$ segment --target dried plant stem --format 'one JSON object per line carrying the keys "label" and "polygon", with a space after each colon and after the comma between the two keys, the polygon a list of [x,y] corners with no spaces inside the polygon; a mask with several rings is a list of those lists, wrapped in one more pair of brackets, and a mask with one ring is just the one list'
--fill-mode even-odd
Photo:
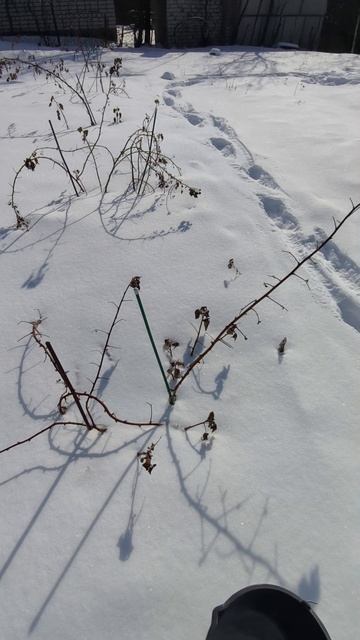
{"label": "dried plant stem", "polygon": [[[153,175],[158,181],[158,186],[163,189],[168,189],[168,194],[170,190],[180,188],[180,190],[186,189],[190,195],[196,197],[200,194],[200,190],[190,186],[180,179],[181,172],[179,168],[173,160],[163,154],[160,146],[160,142],[163,138],[162,134],[156,135],[155,130],[158,108],[157,102],[152,118],[146,117],[141,128],[139,128],[130,135],[123,146],[119,154],[113,158],[113,163],[106,181],[103,193],[107,193],[111,179],[119,164],[125,160],[129,160],[131,171],[131,185],[134,192],[136,192],[136,196],[132,209],[144,194],[146,188],[153,188],[150,184],[150,176]],[[174,174],[165,167],[170,166],[174,169]]]}
{"label": "dried plant stem", "polygon": [[[148,421],[130,421],[125,419],[119,418],[113,411],[112,413],[103,400],[96,396],[86,392],[76,392],[79,397],[85,397],[89,400],[92,400],[100,404],[104,411],[114,422],[119,423],[130,426],[142,427],[151,426],[162,426],[162,423],[152,421],[152,418]],[[60,402],[60,409],[63,402],[67,400],[68,397],[73,397],[71,393],[67,393],[61,397]]]}
{"label": "dried plant stem", "polygon": [[201,319],[199,327],[195,341],[191,351],[191,356],[193,356],[196,346],[198,342],[201,330],[203,323],[203,319],[201,316]]}
{"label": "dried plant stem", "polygon": [[78,95],[83,97],[83,102],[89,115],[91,123],[91,125],[95,125],[96,121],[92,111],[88,100],[84,89],[83,83],[85,79],[85,70],[84,73],[83,82],[80,82],[80,81],[77,75],[76,76],[79,86],[80,91],[79,91]]}
{"label": "dried plant stem", "polygon": [[54,138],[60,155],[64,165],[66,169],[66,171],[71,181],[75,193],[78,198],[79,194],[76,188],[75,182],[73,177],[68,166],[63,153],[59,144],[55,131],[51,122],[51,120],[49,120],[49,124]]}
{"label": "dried plant stem", "polygon": [[[102,185],[98,168],[97,162],[95,157],[94,150],[98,145],[102,132],[105,116],[105,115],[109,100],[111,88],[111,78],[110,76],[108,89],[106,93],[105,100],[102,110],[102,114],[97,136],[95,140],[91,145],[86,137],[86,142],[89,152],[85,160],[82,168],[80,172],[78,177],[81,177],[85,170],[88,161],[91,155],[93,159],[94,164],[100,189],[102,192]],[[111,156],[113,163],[114,161],[114,157],[110,150],[106,147],[99,146],[100,148],[104,148],[108,151]]]}
{"label": "dried plant stem", "polygon": [[[11,198],[9,203],[13,210],[15,214],[17,222],[17,228],[28,228],[28,224],[22,216],[20,215],[18,207],[15,201],[15,197],[16,185],[19,177],[24,168],[28,168],[25,161],[16,172],[12,184]],[[64,171],[68,176],[68,169],[60,162],[49,156],[42,155],[37,157],[38,161],[42,160],[46,160],[52,163]],[[84,192],[84,189],[78,177],[73,176],[73,180],[78,186],[80,190]],[[32,156],[43,149],[56,149],[51,147],[42,147],[34,150]]]}
{"label": "dried plant stem", "polygon": [[[43,351],[61,377],[65,386],[65,391],[61,396],[58,403],[58,409],[60,414],[64,414],[67,408],[65,404],[70,396],[74,401],[82,417],[83,422],[63,421],[57,421],[39,431],[27,438],[0,450],[0,454],[32,440],[34,438],[49,430],[56,425],[64,426],[69,425],[73,425],[85,427],[89,430],[94,429],[101,433],[105,432],[107,428],[96,425],[89,408],[89,404],[91,401],[99,404],[107,415],[115,422],[130,426],[143,427],[154,427],[161,426],[162,423],[152,421],[152,411],[149,421],[132,421],[120,418],[108,408],[104,401],[94,394],[95,388],[100,377],[105,357],[111,347],[110,342],[111,335],[115,327],[119,321],[118,317],[123,303],[130,286],[133,287],[134,278],[126,288],[118,305],[116,305],[116,311],[108,332],[94,380],[91,386],[90,392],[80,392],[76,391],[71,382],[53,347],[49,341],[43,343],[39,329],[39,327],[44,319],[39,310],[39,317],[37,320],[27,323],[31,325],[31,330],[29,334]],[[80,398],[86,398],[85,408],[86,412],[83,407]]]}
{"label": "dried plant stem", "polygon": [[92,111],[89,103],[84,93],[80,93],[77,89],[68,82],[59,74],[44,67],[38,63],[16,57],[17,58],[2,58],[7,62],[12,63],[17,62],[23,65],[33,67],[36,71],[36,69],[45,73],[64,85],[80,99],[84,106],[88,114],[90,121],[91,126],[95,125],[96,121],[94,115]]}
{"label": "dried plant stem", "polygon": [[[155,135],[155,129],[158,109],[158,105],[156,103],[153,116],[153,120],[149,144],[149,148],[147,152],[145,167],[143,171],[137,191],[138,195],[143,195],[150,171],[150,163],[152,151],[153,143]],[[146,181],[145,179],[146,176]],[[145,185],[144,183],[145,180]]]}
{"label": "dried plant stem", "polygon": [[282,278],[277,281],[274,285],[270,286],[265,293],[253,301],[248,305],[226,325],[212,341],[208,347],[202,351],[188,367],[173,389],[173,392],[176,393],[192,371],[212,350],[228,333],[235,324],[242,318],[252,311],[263,301],[267,299],[271,299],[273,292],[275,291],[293,276],[297,275],[297,271],[307,262],[311,260],[335,235],[345,223],[354,213],[360,209],[360,203],[356,204],[343,219],[335,225],[333,232],[324,240],[316,246],[317,247],[301,260],[296,259],[296,266]]}
{"label": "dried plant stem", "polygon": [[88,417],[86,414],[82,406],[79,398],[77,393],[74,388],[57,355],[50,342],[48,340],[45,344],[48,353],[54,366],[63,380],[64,384],[69,390],[72,395],[87,428],[90,430],[95,427],[95,424],[88,410],[87,409]]}
{"label": "dried plant stem", "polygon": [[195,424],[188,426],[185,428],[184,429],[185,433],[186,432],[189,430],[201,425],[204,425],[206,421],[203,421],[199,422]]}
{"label": "dried plant stem", "polygon": [[94,380],[93,380],[86,402],[86,409],[89,414],[89,403],[91,399],[94,399],[93,396],[94,391],[100,377],[101,372],[106,354],[109,346],[111,335],[118,321],[119,314],[127,293],[130,287],[130,283],[124,291],[120,301],[116,307],[116,311],[109,329],[107,335],[105,343],[103,347],[99,363]]}
{"label": "dried plant stem", "polygon": [[211,411],[206,419],[202,421],[195,424],[189,426],[184,429],[185,433],[189,430],[202,425],[204,426],[204,432],[201,439],[203,441],[209,441],[209,433],[213,434],[218,430],[217,424],[215,421],[215,416],[213,411]]}
{"label": "dried plant stem", "polygon": [[[97,163],[94,152],[94,149],[96,145],[96,143],[95,142],[92,146],[86,138],[86,143],[88,147],[89,151],[89,156],[91,155],[94,165],[97,178],[100,190],[101,192],[102,190],[102,185]],[[84,166],[87,161],[87,159],[84,164]]]}
{"label": "dried plant stem", "polygon": [[[133,145],[129,142],[137,135],[138,131],[131,134],[126,141],[121,150],[119,154],[115,157],[113,161],[113,165],[110,171],[104,188],[104,192],[106,193],[108,189],[110,181],[120,161],[126,157],[126,152],[128,152],[131,156],[133,152]],[[134,184],[134,176],[133,178],[133,186]]]}

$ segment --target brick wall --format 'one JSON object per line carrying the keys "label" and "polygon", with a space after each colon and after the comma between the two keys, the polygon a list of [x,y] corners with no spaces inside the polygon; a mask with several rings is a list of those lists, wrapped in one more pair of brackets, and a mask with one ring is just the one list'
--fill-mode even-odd
{"label": "brick wall", "polygon": [[57,34],[75,36],[82,35],[115,39],[116,29],[115,13],[113,0],[0,0],[0,35],[19,35],[24,34],[33,35]]}
{"label": "brick wall", "polygon": [[220,39],[222,16],[222,0],[167,0],[167,45],[171,47],[190,47],[203,46],[218,43]]}

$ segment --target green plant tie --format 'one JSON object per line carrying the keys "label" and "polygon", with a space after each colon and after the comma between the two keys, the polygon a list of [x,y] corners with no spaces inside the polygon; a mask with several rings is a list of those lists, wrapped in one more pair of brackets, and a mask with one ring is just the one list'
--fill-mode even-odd
{"label": "green plant tie", "polygon": [[139,291],[136,287],[134,289],[136,297],[145,325],[152,347],[157,361],[165,384],[169,397],[170,404],[174,404],[176,399],[175,393],[170,387],[162,364],[154,341],[151,331],[144,308],[141,300]]}

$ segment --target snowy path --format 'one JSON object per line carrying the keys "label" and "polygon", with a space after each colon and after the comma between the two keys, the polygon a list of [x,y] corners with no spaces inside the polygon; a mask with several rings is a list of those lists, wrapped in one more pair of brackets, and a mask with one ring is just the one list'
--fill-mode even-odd
{"label": "snowy path", "polygon": [[[256,182],[258,202],[267,216],[282,233],[284,245],[299,258],[310,252],[326,235],[325,229],[316,226],[313,234],[307,238],[302,231],[296,213],[296,204],[277,183],[273,176],[257,163],[252,152],[238,136],[226,119],[221,116],[197,111],[192,104],[184,101],[184,90],[188,86],[193,86],[198,83],[204,83],[204,78],[184,82],[170,81],[163,95],[165,105],[172,108],[186,119],[192,126],[205,128],[202,144],[210,144],[226,158],[230,167],[235,170],[234,180],[244,180],[245,175]],[[321,256],[314,262],[320,281],[329,293],[334,303],[334,309],[342,320],[360,332],[360,266],[344,254],[333,240],[322,252]],[[304,74],[308,81],[315,84],[322,83],[329,85],[335,85],[360,82],[359,76],[331,77],[325,74],[311,78]],[[215,129],[217,135],[207,137],[211,128]],[[320,299],[324,302],[324,291],[320,291]],[[288,74],[283,73],[284,77],[288,78]]]}

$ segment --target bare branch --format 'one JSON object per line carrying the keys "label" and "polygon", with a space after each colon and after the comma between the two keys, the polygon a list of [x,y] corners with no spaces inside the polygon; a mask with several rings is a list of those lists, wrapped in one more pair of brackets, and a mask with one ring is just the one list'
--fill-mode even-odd
{"label": "bare branch", "polygon": [[295,274],[307,261],[313,261],[313,257],[328,243],[351,216],[360,209],[360,203],[359,203],[351,209],[337,225],[330,235],[323,240],[320,244],[300,261],[296,265],[295,267],[263,294],[248,305],[223,328],[209,346],[205,349],[193,360],[177,383],[174,388],[175,394],[194,368],[210,353],[217,343],[221,341],[226,335],[231,327],[256,307],[264,300],[270,297],[273,292],[281,286]]}
{"label": "bare branch", "polygon": [[201,421],[199,422],[189,426],[185,427],[184,430],[186,433],[189,430],[201,425],[205,424],[205,421]]}
{"label": "bare branch", "polygon": [[257,310],[253,308],[253,309],[250,310],[253,311],[255,314],[257,318],[257,324],[260,324],[261,322],[261,320],[257,311],[255,311]]}
{"label": "bare branch", "polygon": [[277,305],[283,310],[288,311],[288,309],[283,305],[274,299],[270,296],[268,296],[266,297]]}
{"label": "bare branch", "polygon": [[152,421],[152,416],[153,408],[151,403],[147,402],[147,403],[150,407],[150,424]]}
{"label": "bare branch", "polygon": [[205,441],[209,440],[209,435],[214,433],[218,429],[217,424],[215,421],[214,411],[211,411],[206,419],[202,421],[189,426],[184,429],[185,432],[198,426],[204,425],[204,431],[202,435],[201,440]]}
{"label": "bare branch", "polygon": [[239,333],[243,336],[244,340],[248,340],[247,336],[245,334],[238,326],[237,324],[236,327],[236,328]]}
{"label": "bare branch", "polygon": [[299,275],[295,273],[294,275],[293,273],[294,277],[296,277],[304,282],[307,286],[310,291],[311,289],[311,288],[309,284],[309,279],[306,279]]}
{"label": "bare branch", "polygon": [[95,388],[100,376],[106,354],[109,344],[111,335],[114,328],[117,323],[119,314],[126,295],[130,287],[130,283],[126,288],[122,296],[120,302],[116,305],[116,311],[109,329],[107,333],[107,337],[104,345],[102,351],[100,360],[97,371],[89,392],[88,397],[86,401],[86,409],[89,413],[89,406],[90,398],[94,392]]}
{"label": "bare branch", "polygon": [[[162,423],[158,422],[153,422],[152,419],[147,422],[137,421],[131,421],[117,417],[116,414],[109,409],[103,400],[96,396],[86,392],[78,392],[77,396],[87,398],[87,400],[92,400],[98,403],[102,407],[104,411],[114,422],[123,424],[131,426],[141,427],[146,426],[162,426]],[[70,393],[65,393],[60,399],[59,404],[59,408],[60,412],[64,412],[63,402],[67,400],[67,399],[73,395]]]}
{"label": "bare branch", "polygon": [[290,255],[291,255],[299,266],[300,262],[296,256],[290,251],[286,250],[281,251]]}
{"label": "bare branch", "polygon": [[67,87],[72,93],[76,94],[83,104],[88,114],[90,121],[91,126],[96,124],[94,116],[88,101],[84,92],[80,92],[73,86],[65,80],[65,78],[56,72],[44,67],[37,62],[33,62],[29,60],[24,60],[20,58],[16,57],[17,58],[4,58],[2,59],[10,63],[17,62],[25,66],[30,66],[36,70],[34,71],[39,71],[43,72],[48,76],[50,76]]}
{"label": "bare branch", "polygon": [[[86,414],[82,406],[77,393],[74,388],[57,355],[50,342],[48,340],[45,344],[47,351],[50,356],[54,366],[61,377],[65,385],[69,390],[72,395],[82,417],[88,429],[90,430],[96,426],[91,416],[88,411],[89,418]],[[91,423],[89,420],[90,417]]]}
{"label": "bare branch", "polygon": [[48,120],[54,138],[60,155],[63,162],[65,168],[72,184],[75,194],[78,198],[79,194],[77,190],[74,179],[71,173],[64,156],[57,138],[55,131],[51,122],[51,120]]}

